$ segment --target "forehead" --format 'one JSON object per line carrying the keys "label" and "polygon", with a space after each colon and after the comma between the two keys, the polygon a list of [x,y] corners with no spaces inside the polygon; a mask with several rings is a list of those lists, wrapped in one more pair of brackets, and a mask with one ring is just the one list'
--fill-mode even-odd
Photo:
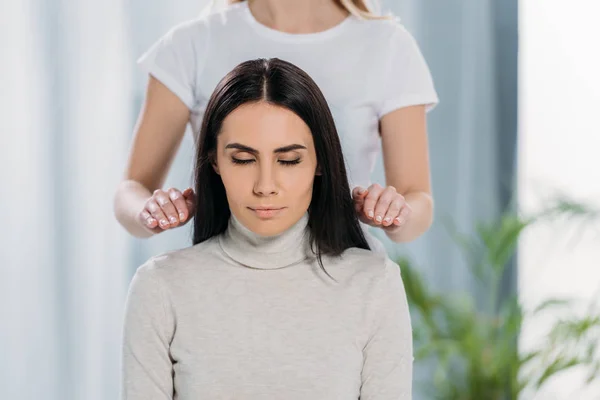
{"label": "forehead", "polygon": [[312,145],[312,135],[310,129],[302,119],[293,112],[285,108],[263,102],[242,105],[229,114],[223,122],[219,136],[219,140],[224,146],[235,141],[258,149],[271,149],[291,144],[303,144],[307,146]]}

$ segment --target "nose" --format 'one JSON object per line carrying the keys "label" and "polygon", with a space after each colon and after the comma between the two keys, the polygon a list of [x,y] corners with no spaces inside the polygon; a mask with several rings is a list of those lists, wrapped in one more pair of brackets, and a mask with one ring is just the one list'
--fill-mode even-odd
{"label": "nose", "polygon": [[258,175],[255,182],[254,189],[255,194],[259,196],[267,196],[276,195],[278,192],[274,168],[267,163],[262,163],[258,170]]}

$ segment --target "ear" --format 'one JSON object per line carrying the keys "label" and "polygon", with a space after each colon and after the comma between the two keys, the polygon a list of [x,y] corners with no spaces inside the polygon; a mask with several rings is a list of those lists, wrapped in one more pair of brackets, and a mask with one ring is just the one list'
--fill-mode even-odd
{"label": "ear", "polygon": [[217,160],[214,154],[211,154],[210,158],[211,160],[211,164],[213,168],[213,169],[217,175],[220,175],[219,168],[217,162]]}

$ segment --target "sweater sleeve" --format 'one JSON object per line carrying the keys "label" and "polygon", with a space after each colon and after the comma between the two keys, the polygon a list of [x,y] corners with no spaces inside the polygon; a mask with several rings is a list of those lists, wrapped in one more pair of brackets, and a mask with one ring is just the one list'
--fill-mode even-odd
{"label": "sweater sleeve", "polygon": [[363,350],[363,359],[362,382],[360,394],[360,400],[412,400],[412,372],[413,364],[412,329],[407,299],[398,265],[387,258],[383,277],[378,284],[376,296],[372,309],[374,314],[368,341]]}
{"label": "sweater sleeve", "polygon": [[131,282],[127,298],[124,325],[122,355],[122,377],[121,400],[164,400],[173,398],[173,364],[170,354],[170,343],[174,330],[174,319],[167,304],[165,289],[162,285],[153,262],[149,261],[138,269]]}

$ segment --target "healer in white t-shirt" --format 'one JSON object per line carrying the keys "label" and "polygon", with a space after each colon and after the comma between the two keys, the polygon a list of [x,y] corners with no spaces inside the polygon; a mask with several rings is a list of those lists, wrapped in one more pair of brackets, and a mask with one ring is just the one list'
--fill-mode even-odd
{"label": "healer in white t-shirt", "polygon": [[[385,253],[380,242],[367,231],[368,226],[380,227],[394,243],[411,241],[425,232],[431,225],[433,216],[426,121],[426,113],[439,102],[429,69],[414,38],[396,18],[377,16],[371,13],[363,0],[251,0],[238,1],[172,28],[140,58],[139,63],[149,75],[146,97],[138,121],[125,176],[115,195],[115,216],[133,236],[145,237],[186,224],[194,214],[195,194],[190,187],[181,192],[177,188],[161,189],[189,122],[196,142],[207,102],[218,82],[234,67],[245,60],[276,57],[291,62],[306,71],[322,90],[333,115],[341,142],[354,203],[371,248]],[[373,183],[370,179],[377,157],[382,154],[386,183]]]}

